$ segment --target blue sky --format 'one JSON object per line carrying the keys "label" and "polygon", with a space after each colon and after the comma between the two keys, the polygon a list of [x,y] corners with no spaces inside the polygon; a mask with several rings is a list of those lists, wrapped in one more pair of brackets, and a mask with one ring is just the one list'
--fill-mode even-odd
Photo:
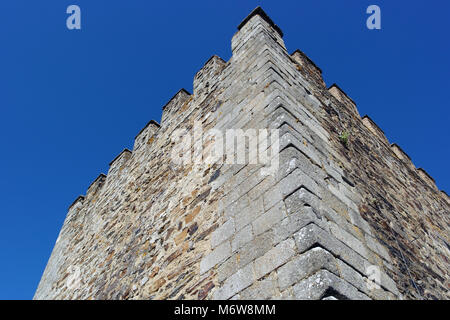
{"label": "blue sky", "polygon": [[[315,0],[289,1],[159,1],[137,0],[117,1],[95,0],[43,0],[39,1],[1,0],[0,5],[0,136],[2,147],[0,166],[0,299],[31,299],[44,269],[70,204],[102,172],[107,173],[109,162],[125,147],[132,148],[133,138],[150,119],[160,120],[163,105],[182,87],[191,92],[193,77],[211,55],[217,54],[227,61],[231,56],[230,42],[238,23],[259,4],[281,28],[289,53],[300,48],[322,69],[327,86],[335,82],[355,100],[361,115],[368,114],[384,131],[389,140],[398,144],[409,154],[416,166],[425,168],[436,181],[439,188],[450,191],[449,142],[450,44],[448,40],[450,1],[391,1],[373,0],[319,1]],[[71,4],[79,4],[82,14],[82,30],[66,29],[66,8]],[[372,3],[381,7],[382,29],[369,31],[366,27],[366,9]]]}

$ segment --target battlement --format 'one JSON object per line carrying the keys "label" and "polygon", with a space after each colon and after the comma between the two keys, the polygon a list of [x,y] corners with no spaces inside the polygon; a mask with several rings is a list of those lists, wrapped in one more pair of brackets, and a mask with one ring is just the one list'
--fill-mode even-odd
{"label": "battlement", "polygon": [[409,155],[401,149],[401,147],[394,143],[390,144],[391,148],[398,158],[402,160],[407,160],[411,161],[411,159]]}
{"label": "battlement", "polygon": [[355,116],[359,117],[359,113],[357,109],[356,104],[338,85],[334,83],[328,89],[329,93],[333,96],[339,101],[349,108],[349,109]]}
{"label": "battlement", "polygon": [[390,150],[396,155],[396,157],[404,162],[406,166],[415,171],[419,176],[427,185],[433,189],[437,190],[437,187],[433,178],[422,168],[418,168],[416,169],[409,155],[399,146],[395,143],[389,144],[388,140],[385,135],[382,129],[380,129],[376,123],[366,114],[362,119],[363,124],[369,129],[369,131],[379,138],[384,143],[390,146]]}
{"label": "battlement", "polygon": [[[286,49],[283,39],[283,34],[278,26],[274,24],[272,20],[266,15],[262,9],[258,7],[248,16],[242,21],[238,28],[238,32],[232,37],[232,46],[233,58],[238,59],[241,52],[248,52],[248,49],[255,45],[263,45],[272,46],[275,42],[284,52]],[[253,48],[254,51],[257,48]]]}
{"label": "battlement", "polygon": [[194,95],[199,96],[208,94],[209,92],[213,90],[216,83],[213,82],[213,79],[217,79],[217,75],[221,73],[227,63],[221,58],[215,55],[213,55],[204,65],[201,70],[198,71],[194,78],[193,86],[194,88]]}
{"label": "battlement", "polygon": [[79,195],[70,205],[68,209],[68,210],[72,210],[71,209],[83,204],[83,202],[85,198],[83,195]]}
{"label": "battlement", "polygon": [[259,5],[258,7],[253,10],[238,26],[237,29],[240,30],[255,16],[259,16],[265,21],[278,33],[280,37],[283,37],[283,33],[282,31],[272,20],[264,11]]}
{"label": "battlement", "polygon": [[158,129],[160,126],[160,124],[154,120],[150,120],[139,132],[135,137],[135,141],[147,128],[152,127],[156,129]]}
{"label": "battlement", "polygon": [[132,152],[129,149],[125,148],[109,163],[110,169],[116,166],[118,162],[119,163],[125,161],[129,158]]}
{"label": "battlement", "polygon": [[297,69],[303,73],[307,75],[307,77],[312,79],[317,85],[321,87],[325,87],[325,83],[322,77],[322,71],[305,53],[298,49],[296,49],[291,55],[292,58],[298,65]]}
{"label": "battlement", "polygon": [[186,89],[182,88],[163,106],[163,112],[161,122],[161,126],[163,127],[167,126],[170,121],[169,120],[178,112],[180,107],[189,99],[191,95]]}
{"label": "battlement", "polygon": [[146,125],[145,127],[141,129],[137,135],[135,137],[134,147],[133,150],[135,150],[139,149],[143,145],[151,143],[154,135],[156,134],[160,127],[159,123],[153,120],[150,120]]}
{"label": "battlement", "polygon": [[417,172],[419,175],[431,188],[436,189],[437,189],[434,179],[422,168],[418,168],[417,171]]}
{"label": "battlement", "polygon": [[89,198],[90,193],[91,194],[95,194],[103,185],[106,179],[106,175],[102,173],[89,185],[89,186],[86,193],[86,198]]}
{"label": "battlement", "polygon": [[362,121],[365,126],[385,144],[389,145],[389,142],[384,133],[378,126],[368,115],[364,115],[362,118]]}

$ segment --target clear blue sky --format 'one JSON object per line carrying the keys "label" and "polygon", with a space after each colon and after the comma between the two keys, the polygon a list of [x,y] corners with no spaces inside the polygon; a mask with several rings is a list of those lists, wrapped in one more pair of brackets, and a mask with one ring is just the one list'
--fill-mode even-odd
{"label": "clear blue sky", "polygon": [[[31,299],[37,286],[70,204],[102,172],[107,172],[109,162],[125,147],[131,148],[134,136],[151,119],[160,120],[162,106],[182,87],[191,92],[193,77],[211,55],[217,54],[227,61],[231,56],[230,42],[238,24],[255,6],[260,5],[281,28],[289,53],[300,48],[322,69],[327,85],[337,82],[356,102],[361,115],[368,114],[384,131],[389,140],[398,144],[410,155],[416,166],[425,168],[436,181],[439,188],[450,191],[449,154],[449,104],[450,82],[449,1],[307,0],[285,1],[222,1],[74,0],[42,0],[38,1],[2,0],[0,4],[0,133],[2,148],[0,163],[0,299]],[[82,13],[82,31],[69,31],[66,27],[66,7],[71,4],[80,5]],[[371,4],[380,5],[382,14],[382,31],[371,31],[366,28],[366,9]]]}

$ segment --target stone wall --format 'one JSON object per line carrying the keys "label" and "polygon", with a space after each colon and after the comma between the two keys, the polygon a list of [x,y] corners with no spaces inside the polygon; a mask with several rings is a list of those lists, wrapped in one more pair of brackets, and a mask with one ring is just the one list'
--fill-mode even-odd
{"label": "stone wall", "polygon": [[[438,190],[426,172],[415,168],[408,156],[395,144],[390,145],[382,132],[370,118],[359,116],[355,103],[336,85],[326,88],[319,68],[299,49],[291,55],[285,49],[281,29],[258,7],[240,25],[232,40],[232,58],[227,62],[214,55],[195,76],[193,95],[182,89],[164,106],[161,124],[152,121],[136,136],[133,151],[125,150],[112,161],[107,175],[100,175],[88,189],[85,196],[77,198],[70,208],[34,298],[39,299],[348,299],[448,298],[449,271],[449,197]],[[249,129],[279,129],[279,152],[270,156],[279,158],[279,169],[269,175],[265,164],[254,164],[249,160],[242,164],[196,162],[180,165],[171,161],[176,144],[172,137],[178,128],[192,129],[200,123],[204,130]],[[192,155],[197,156],[196,142],[203,142],[203,159],[206,159],[214,141],[193,135]],[[367,281],[373,267],[380,271],[374,287]],[[344,130],[350,134],[345,144],[338,137]],[[258,148],[271,148],[258,139]]]}

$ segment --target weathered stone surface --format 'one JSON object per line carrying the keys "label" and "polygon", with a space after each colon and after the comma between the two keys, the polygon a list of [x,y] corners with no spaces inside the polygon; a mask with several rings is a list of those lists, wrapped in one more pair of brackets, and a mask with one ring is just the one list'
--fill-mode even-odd
{"label": "weathered stone surface", "polygon": [[232,241],[232,250],[233,252],[239,249],[244,245],[251,241],[254,237],[252,229],[252,226],[249,224],[238,232],[235,236]]}
{"label": "weathered stone surface", "polygon": [[331,222],[330,224],[329,222],[329,227],[332,234],[339,240],[358,253],[363,257],[367,259],[370,259],[369,253],[364,244],[355,237],[339,227],[336,223]]}
{"label": "weathered stone surface", "polygon": [[235,215],[235,226],[237,231],[241,230],[243,228],[249,224],[250,224],[259,216],[264,213],[263,202],[261,198],[260,198],[255,201],[256,202],[243,208],[237,213]]}
{"label": "weathered stone surface", "polygon": [[240,295],[240,299],[247,300],[255,300],[268,299],[272,297],[276,297],[277,293],[277,280],[272,277],[268,277],[268,278],[255,282],[252,286],[242,291]]}
{"label": "weathered stone surface", "polygon": [[303,300],[315,300],[323,298],[326,298],[327,291],[332,290],[334,297],[336,293],[339,294],[339,299],[369,300],[370,298],[365,295],[349,284],[345,281],[337,277],[331,273],[325,270],[321,270],[314,275],[294,286],[293,290],[296,298]]}
{"label": "weathered stone surface", "polygon": [[225,282],[223,286],[218,290],[214,293],[214,299],[222,300],[227,299],[231,297],[245,288],[252,284],[254,280],[254,273],[252,264],[248,264],[247,266],[239,270],[229,278]]}
{"label": "weathered stone surface", "polygon": [[[226,62],[214,55],[195,75],[192,95],[182,88],[164,107],[161,124],[151,121],[135,137],[133,150],[124,150],[112,161],[107,175],[100,175],[71,206],[35,295],[35,299],[365,299],[449,299],[448,225],[449,199],[446,193],[438,191],[432,178],[423,170],[416,169],[407,155],[397,145],[391,146],[379,127],[368,117],[360,118],[354,101],[336,85],[326,88],[319,69],[301,50],[288,55],[279,28],[259,8],[245,19],[232,39],[232,57]],[[172,135],[179,129],[192,130],[197,123],[202,123],[203,131],[235,129],[249,130],[279,129],[279,139],[265,145],[255,137],[245,142],[246,163],[201,162],[212,157],[213,140],[192,134],[193,162],[178,164],[172,157],[176,148]],[[268,165],[249,163],[257,158],[249,146],[254,142],[266,152],[279,142],[280,149],[266,158],[278,161],[274,171],[267,171]],[[367,286],[368,266],[380,271],[379,289],[371,289]],[[348,143],[344,146],[338,136],[345,131],[349,132]],[[226,145],[227,160],[236,154],[232,147]],[[195,147],[200,141],[204,147],[202,153]],[[182,152],[174,155],[183,158],[190,153]]]}
{"label": "weathered stone surface", "polygon": [[273,207],[268,211],[262,215],[257,218],[252,224],[255,235],[259,235],[269,229],[275,224],[282,220],[282,219],[286,217],[286,212],[285,207],[283,202],[279,202],[278,204]]}
{"label": "weathered stone surface", "polygon": [[295,242],[291,239],[287,239],[276,246],[261,257],[255,260],[255,272],[258,279],[283,264],[291,257],[295,254]]}
{"label": "weathered stone surface", "polygon": [[227,221],[220,227],[214,231],[211,235],[211,244],[212,248],[216,247],[217,246],[224,241],[227,240],[234,235],[235,231],[234,220],[232,218]]}
{"label": "weathered stone surface", "polygon": [[200,272],[201,274],[207,271],[214,266],[223,261],[231,255],[231,246],[229,241],[227,241],[217,247],[210,253],[201,260],[200,265]]}
{"label": "weathered stone surface", "polygon": [[320,188],[309,176],[303,173],[300,169],[296,169],[290,174],[280,182],[280,187],[281,193],[285,198],[291,194],[302,186],[309,190],[314,194],[320,198],[322,193]]}
{"label": "weathered stone surface", "polygon": [[329,233],[313,224],[310,224],[302,229],[297,233],[295,235],[296,242],[299,252],[304,252],[315,246],[319,245],[323,247],[334,255],[340,258],[353,267],[358,270],[361,274],[365,274],[367,266],[372,265],[356,252],[337,239]]}
{"label": "weathered stone surface", "polygon": [[327,251],[321,248],[314,248],[299,256],[278,269],[278,281],[280,290],[283,290],[318,271],[322,269],[326,269],[336,274],[338,271],[334,257]]}
{"label": "weathered stone surface", "polygon": [[265,254],[267,252],[273,247],[274,243],[273,237],[274,238],[273,234],[270,230],[256,237],[245,245],[239,250],[238,257],[239,257],[238,264],[241,267]]}

